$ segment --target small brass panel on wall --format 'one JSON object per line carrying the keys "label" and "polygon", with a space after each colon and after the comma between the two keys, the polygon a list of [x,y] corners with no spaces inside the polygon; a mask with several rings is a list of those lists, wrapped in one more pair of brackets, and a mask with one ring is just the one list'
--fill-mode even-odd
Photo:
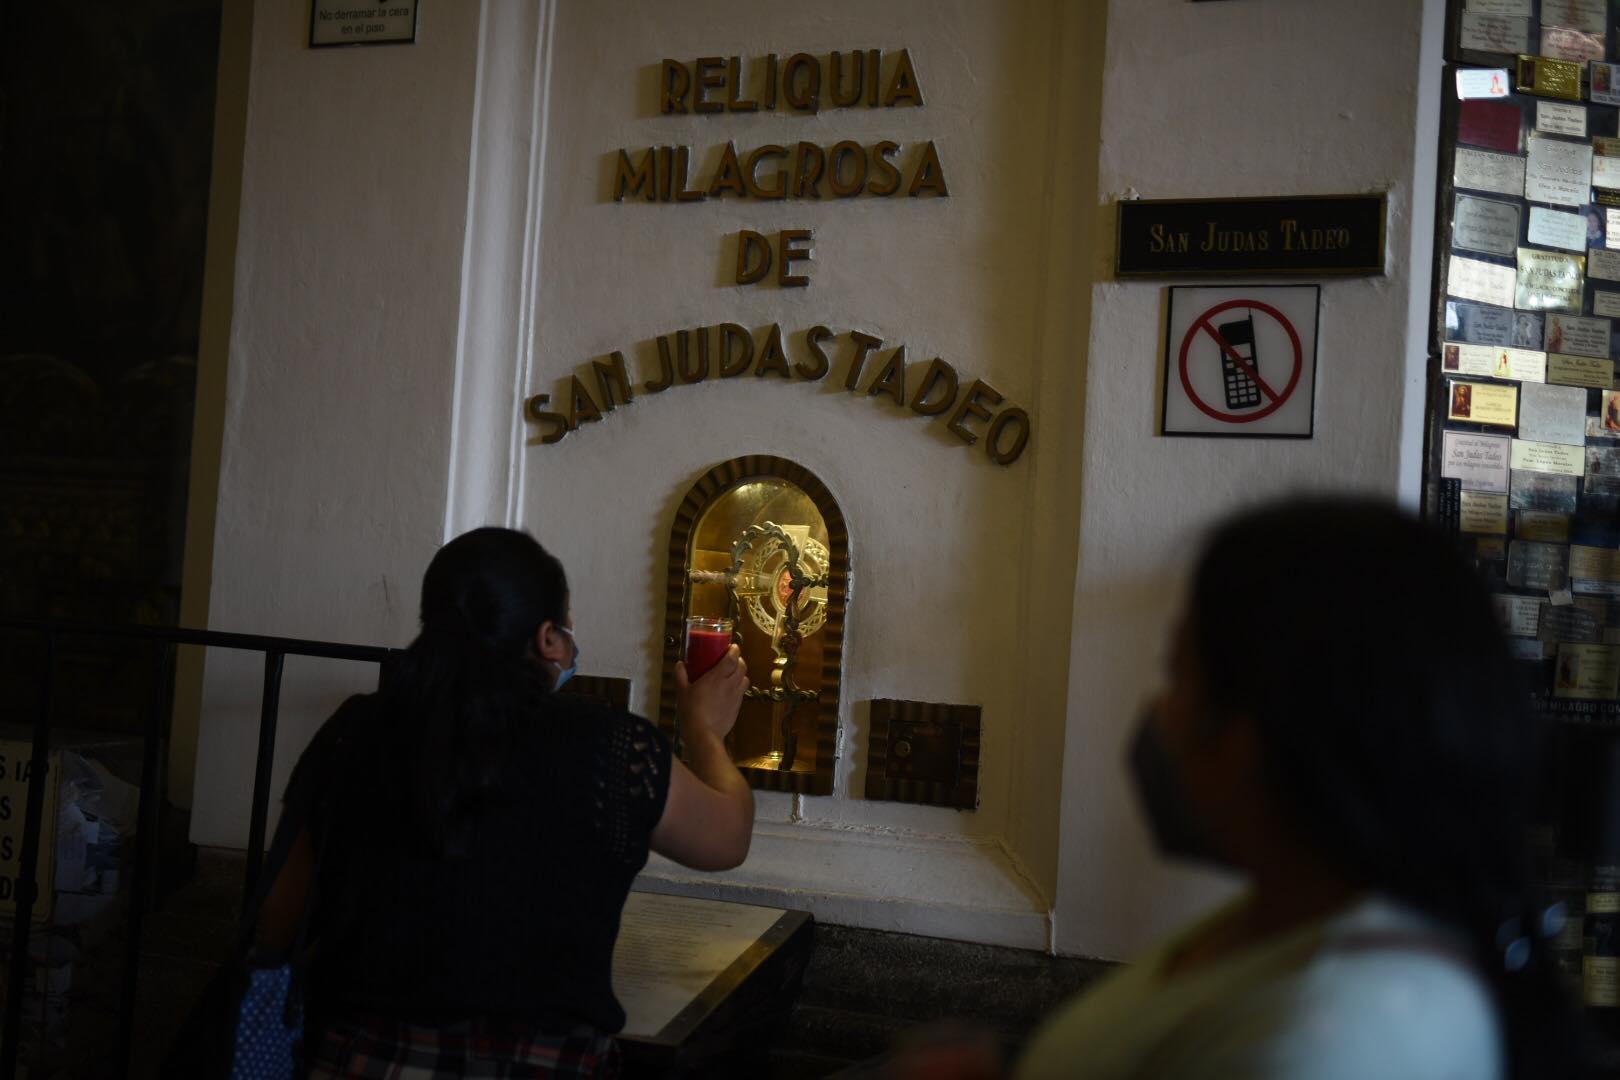
{"label": "small brass panel on wall", "polygon": [[937,805],[969,810],[976,809],[981,725],[981,707],[885,699],[870,702],[870,729],[865,794],[867,799]]}
{"label": "small brass panel on wall", "polygon": [[569,680],[564,689],[559,692],[563,695],[584,698],[622,710],[628,710],[631,688],[631,679],[579,674]]}

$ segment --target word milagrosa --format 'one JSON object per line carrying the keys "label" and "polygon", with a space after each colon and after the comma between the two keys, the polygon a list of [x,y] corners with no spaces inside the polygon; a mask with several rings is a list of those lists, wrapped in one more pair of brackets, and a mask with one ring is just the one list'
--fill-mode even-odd
{"label": "word milagrosa", "polygon": [[841,334],[819,324],[804,332],[801,347],[789,354],[780,325],[770,325],[760,343],[749,329],[733,322],[676,331],[656,338],[656,371],[639,385],[632,380],[624,353],[614,350],[606,360],[593,360],[585,378],[573,374],[564,395],[565,411],[549,410],[552,394],[535,394],[524,403],[525,417],[541,429],[530,444],[554,445],[585,424],[600,421],[617,407],[630,404],[638,394],[658,394],[674,386],[747,376],[792,382],[816,382],[838,367],[843,371],[843,387],[852,394],[872,398],[886,397],[892,406],[920,416],[941,418],[947,431],[967,445],[981,444],[992,462],[1011,466],[1027,449],[1033,428],[1026,409],[1005,403],[1004,395],[979,378],[964,385],[956,369],[941,358],[908,366],[906,345],[895,343],[884,360],[878,353],[886,346],[882,338],[854,329]]}
{"label": "word milagrosa", "polygon": [[866,194],[889,197],[903,191],[909,196],[949,196],[947,181],[934,143],[928,140],[903,168],[893,160],[902,147],[892,140],[883,140],[866,147],[850,139],[826,147],[803,141],[792,147],[770,143],[745,151],[741,156],[733,142],[726,143],[714,168],[693,187],[690,146],[651,147],[635,152],[619,149],[611,194],[616,202],[628,196],[663,202],[693,202],[727,195],[767,200],[821,198],[824,187],[837,199]]}

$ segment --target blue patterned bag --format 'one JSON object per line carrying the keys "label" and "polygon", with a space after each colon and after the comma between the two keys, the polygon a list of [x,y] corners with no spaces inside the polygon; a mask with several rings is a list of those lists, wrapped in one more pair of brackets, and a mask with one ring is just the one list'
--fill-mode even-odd
{"label": "blue patterned bag", "polygon": [[292,1080],[299,1066],[304,1035],[304,1014],[301,997],[295,984],[292,964],[271,968],[252,968],[247,973],[247,984],[239,1003],[230,1080]]}

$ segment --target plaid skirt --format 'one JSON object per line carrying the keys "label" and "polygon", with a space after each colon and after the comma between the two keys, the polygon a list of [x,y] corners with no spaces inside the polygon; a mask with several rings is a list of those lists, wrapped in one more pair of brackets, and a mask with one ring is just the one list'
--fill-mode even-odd
{"label": "plaid skirt", "polygon": [[612,1038],[586,1028],[564,1036],[545,1034],[520,1024],[474,1020],[446,1026],[425,1026],[378,1018],[333,1024],[318,1044],[308,1076],[313,1080],[424,1080],[451,1076],[468,1080],[528,1080],[532,1078],[575,1077],[616,1080],[620,1073],[619,1049]]}

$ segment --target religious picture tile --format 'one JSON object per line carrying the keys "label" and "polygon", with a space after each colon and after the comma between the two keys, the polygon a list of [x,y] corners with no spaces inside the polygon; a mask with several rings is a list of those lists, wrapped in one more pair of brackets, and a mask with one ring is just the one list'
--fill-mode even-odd
{"label": "religious picture tile", "polygon": [[1473,423],[1515,428],[1517,420],[1517,388],[1490,383],[1473,383],[1454,379],[1449,386],[1449,402],[1448,419]]}
{"label": "religious picture tile", "polygon": [[1608,358],[1611,354],[1611,324],[1608,319],[1558,314],[1548,314],[1546,318],[1544,344],[1546,351],[1551,352]]}
{"label": "religious picture tile", "polygon": [[1593,103],[1605,105],[1620,105],[1620,74],[1616,64],[1594,61],[1589,64],[1590,74],[1590,99]]}
{"label": "religious picture tile", "polygon": [[1456,300],[1448,300],[1446,304],[1446,338],[1464,344],[1540,349],[1544,343],[1544,315]]}
{"label": "religious picture tile", "polygon": [[1554,667],[1554,696],[1560,698],[1582,700],[1613,700],[1616,696],[1617,683],[1620,679],[1620,647],[1600,645],[1566,643],[1559,645]]}
{"label": "religious picture tile", "polygon": [[1503,151],[1511,154],[1519,152],[1522,117],[1518,106],[1507,102],[1487,100],[1469,100],[1459,104],[1459,119],[1458,138],[1461,142],[1487,150]]}

